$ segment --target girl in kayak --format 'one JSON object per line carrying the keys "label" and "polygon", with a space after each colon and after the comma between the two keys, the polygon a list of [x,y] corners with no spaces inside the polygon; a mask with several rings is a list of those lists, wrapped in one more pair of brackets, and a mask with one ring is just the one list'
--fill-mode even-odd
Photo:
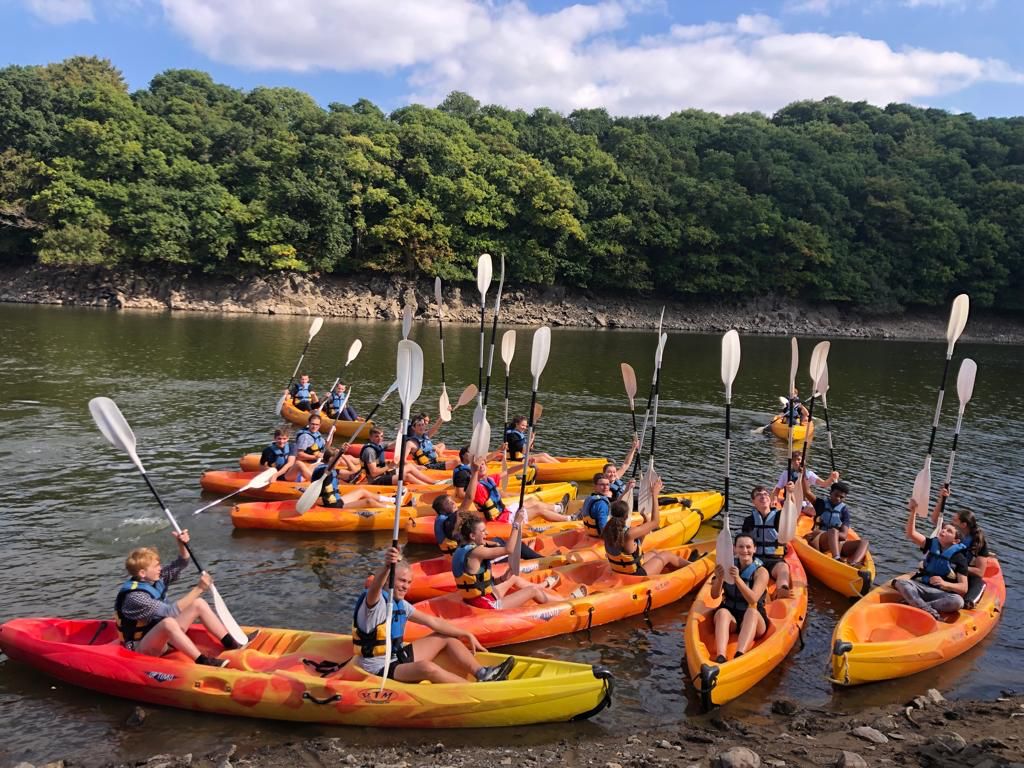
{"label": "girl in kayak", "polygon": [[[528,420],[526,416],[516,416],[511,421],[505,431],[504,440],[508,452],[507,459],[517,461],[522,460],[524,456],[528,429]],[[536,438],[536,432],[534,432],[530,441],[530,461],[538,463],[558,463],[558,459],[545,452],[534,452],[533,444]]]}
{"label": "girl in kayak", "polygon": [[940,619],[942,613],[956,612],[963,608],[968,585],[968,562],[965,552],[966,548],[960,541],[960,531],[951,523],[944,524],[934,538],[925,536],[916,530],[917,501],[911,498],[908,503],[909,513],[905,531],[907,539],[919,546],[925,557],[918,572],[910,578],[896,578],[892,583],[893,587],[909,605],[922,609],[936,619]]}
{"label": "girl in kayak", "polygon": [[614,463],[606,463],[603,468],[603,474],[608,480],[613,502],[617,500],[632,489],[634,481],[622,479],[632,463],[639,448],[639,439],[635,437],[621,467],[616,467]]}
{"label": "girl in kayak", "polygon": [[611,503],[611,515],[602,532],[606,550],[606,558],[613,572],[630,575],[651,576],[659,574],[666,568],[678,568],[687,564],[684,559],[674,554],[654,551],[644,554],[642,548],[642,540],[644,536],[660,527],[660,514],[658,500],[658,495],[665,485],[658,477],[651,486],[651,494],[653,513],[650,520],[638,526],[629,526],[629,511],[627,502],[620,500]]}
{"label": "girl in kayak", "polygon": [[769,573],[760,560],[754,556],[756,546],[753,536],[741,532],[734,541],[734,562],[727,567],[732,584],[725,582],[726,568],[720,563],[716,566],[712,581],[711,598],[716,599],[722,595],[722,603],[714,615],[716,654],[716,664],[727,662],[726,652],[730,635],[738,628],[735,659],[750,649],[754,641],[766,633],[767,621],[765,602],[769,579]]}
{"label": "girl in kayak", "polygon": [[[514,657],[509,657],[498,666],[481,666],[473,653],[486,651],[473,634],[457,627],[441,618],[417,611],[405,598],[412,583],[412,575],[407,561],[401,559],[401,552],[393,547],[388,549],[383,566],[375,574],[369,586],[358,599],[353,614],[353,642],[356,652],[354,662],[367,673],[380,676],[384,673],[386,644],[388,591],[384,588],[390,569],[394,567],[394,603],[390,630],[392,654],[388,665],[387,677],[402,682],[462,683],[469,674],[481,683],[506,679],[516,663]],[[410,644],[403,644],[405,626],[410,621],[429,627],[433,633]],[[440,666],[434,660],[444,654],[455,671]]]}
{"label": "girl in kayak", "polygon": [[853,566],[862,565],[868,551],[869,541],[863,538],[855,541],[847,540],[851,522],[851,514],[845,500],[849,492],[849,486],[842,482],[836,482],[831,486],[829,499],[815,499],[812,508],[804,508],[803,514],[814,517],[815,523],[814,529],[807,537],[808,542],[822,552],[829,553],[836,560],[842,560]]}
{"label": "girl in kayak", "polygon": [[[486,521],[510,522],[518,506],[517,502],[506,506],[502,498],[501,487],[504,474],[521,469],[521,465],[508,467],[507,472],[488,475],[486,461],[482,460],[473,467],[467,478],[464,471],[460,472],[461,464],[453,473],[453,485],[457,488],[464,488],[464,496],[472,499],[478,511]],[[565,494],[561,503],[551,504],[527,496],[524,505],[527,520],[540,517],[552,522],[566,522],[575,518],[564,513],[570,498]],[[468,447],[459,454],[468,458]]]}
{"label": "girl in kayak", "polygon": [[124,565],[130,576],[120,587],[115,602],[116,621],[125,647],[132,651],[151,656],[162,656],[169,645],[200,664],[223,668],[229,660],[204,656],[186,633],[197,619],[228,651],[240,647],[201,595],[213,585],[211,577],[204,570],[197,584],[183,597],[172,603],[166,600],[167,588],[176,581],[189,564],[190,556],[185,545],[190,541],[187,529],[179,533],[172,533],[178,544],[179,557],[163,568],[157,549],[147,547],[135,549],[128,556]]}
{"label": "girl in kayak", "polygon": [[[968,563],[968,590],[964,597],[964,603],[967,608],[973,608],[984,589],[983,577],[987,566],[987,558],[991,556],[987,544],[987,539],[978,522],[975,514],[970,509],[960,509],[952,516],[952,521],[959,531],[961,536],[960,542],[965,546],[964,554]],[[950,494],[949,488],[944,487],[939,490],[939,499],[933,510],[931,522],[937,524],[943,513],[946,501]]]}

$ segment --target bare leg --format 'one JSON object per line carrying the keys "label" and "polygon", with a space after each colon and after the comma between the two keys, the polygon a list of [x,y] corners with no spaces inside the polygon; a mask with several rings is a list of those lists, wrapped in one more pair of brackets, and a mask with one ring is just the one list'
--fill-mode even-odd
{"label": "bare leg", "polygon": [[847,541],[843,543],[841,553],[850,565],[858,566],[864,563],[869,547],[869,543],[867,539],[861,539],[854,541]]}
{"label": "bare leg", "polygon": [[431,635],[416,641],[412,645],[415,661],[395,667],[394,680],[413,683],[428,680],[434,683],[458,683],[465,682],[465,678],[443,668],[433,661],[440,655],[446,653],[452,661],[470,673],[475,673],[481,666],[470,651],[460,642],[453,638],[448,638],[436,635]]}
{"label": "bare leg", "polygon": [[778,562],[772,570],[771,575],[772,579],[776,584],[776,596],[780,598],[785,598],[789,596],[790,590],[790,575],[788,565],[784,562]]}
{"label": "bare leg", "polygon": [[714,617],[715,633],[716,657],[725,657],[729,638],[733,628],[736,624],[735,618],[732,615],[726,608],[719,608],[715,613]]}
{"label": "bare leg", "polygon": [[647,574],[652,576],[659,574],[667,567],[674,569],[682,568],[687,561],[677,555],[663,552],[652,552],[645,555],[643,567]]}
{"label": "bare leg", "polygon": [[545,604],[549,602],[566,600],[566,598],[558,593],[547,591],[540,586],[532,583],[520,577],[511,577],[494,588],[502,601],[502,609],[507,609],[519,607],[532,600],[540,604]]}
{"label": "bare leg", "polygon": [[766,630],[766,624],[764,619],[755,607],[748,607],[744,614],[742,624],[740,628],[737,643],[737,653],[746,653],[750,648],[755,638],[763,635]]}
{"label": "bare leg", "polygon": [[435,484],[437,481],[414,466],[411,466],[411,460],[407,460],[404,470],[404,478],[406,482],[411,482],[421,484]]}
{"label": "bare leg", "polygon": [[197,618],[203,625],[218,641],[228,633],[226,628],[205,600],[198,599],[191,605],[182,611],[176,619],[179,625],[186,631]]}
{"label": "bare leg", "polygon": [[525,502],[525,510],[529,519],[540,517],[552,522],[564,522],[573,519],[569,516],[555,511],[554,505],[543,502],[535,498],[528,498]]}
{"label": "bare leg", "polygon": [[311,462],[295,461],[295,467],[299,473],[296,479],[297,482],[310,481],[314,469],[318,462]]}

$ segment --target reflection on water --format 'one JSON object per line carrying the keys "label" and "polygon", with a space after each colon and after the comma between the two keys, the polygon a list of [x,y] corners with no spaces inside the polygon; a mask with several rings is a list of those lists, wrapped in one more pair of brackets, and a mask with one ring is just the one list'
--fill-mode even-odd
{"label": "reflection on water", "polygon": [[[391,537],[386,533],[331,537],[234,531],[225,505],[193,518],[189,513],[201,504],[197,478],[204,469],[234,467],[240,455],[265,443],[276,424],[271,411],[309,328],[306,319],[127,313],[0,305],[0,346],[6,374],[0,384],[0,456],[12,470],[0,491],[0,533],[3,561],[0,620],[29,615],[109,616],[126,550],[145,543],[173,552],[166,522],[128,462],[103,441],[90,421],[85,403],[96,395],[113,396],[136,431],[139,454],[164,497],[193,534],[194,544],[236,616],[257,624],[348,632],[353,597]],[[917,558],[902,536],[906,499],[927,444],[944,347],[938,344],[837,340],[831,348],[829,401],[839,468],[853,486],[850,502],[858,529],[871,538],[881,580],[905,571]],[[138,731],[122,725],[133,704],[65,686],[5,660],[0,663],[0,764],[79,754],[86,762],[143,757],[160,751],[211,750],[225,743],[264,745],[339,730],[221,718],[159,708]],[[980,696],[1024,685],[1019,659],[1022,620],[1011,610],[989,640],[957,660],[910,679],[834,692],[826,681],[830,634],[847,601],[812,582],[805,644],[751,693],[724,708],[731,715],[761,712],[779,695],[848,712],[865,706],[902,700],[933,686],[953,695]],[[964,421],[953,484],[955,500],[978,511],[1002,560],[1012,601],[1015,575],[1024,560],[1015,502],[1022,490],[1024,348],[961,343],[956,352],[979,362],[978,382]],[[649,381],[654,333],[556,329],[539,397],[545,408],[537,448],[559,454],[604,455],[620,461],[628,446],[630,423],[618,363],[631,362],[641,382]],[[605,664],[617,674],[614,709],[577,728],[643,727],[695,715],[697,702],[686,679],[681,636],[689,598],[650,615],[514,648],[515,652]],[[717,337],[674,334],[666,347],[658,435],[658,467],[670,489],[721,488],[723,431]],[[743,338],[743,360],[734,391],[734,523],[739,521],[751,485],[772,482],[785,462],[784,444],[749,432],[766,421],[788,376],[788,344],[782,339]],[[363,352],[352,366],[353,400],[365,412],[393,379],[397,324],[328,321],[307,356],[315,384],[332,381],[353,338],[363,339]],[[449,393],[477,380],[478,336],[472,327],[451,326],[445,350]],[[411,336],[425,348],[426,376],[420,406],[435,411],[440,388],[436,327],[418,323]],[[511,412],[525,411],[529,399],[529,335],[521,329],[513,371]],[[936,449],[935,477],[943,476],[955,414],[955,389],[950,385]],[[437,734],[344,730],[345,739],[372,744],[437,740]],[[440,436],[453,447],[469,439],[468,408]],[[562,736],[566,726],[532,729],[516,739],[538,744]],[[445,743],[480,743],[480,734],[445,733]],[[397,421],[399,403],[395,397],[382,409],[384,422]],[[801,380],[805,380],[812,340],[802,342]],[[810,466],[827,469],[828,455],[816,446]],[[491,398],[500,405],[503,372],[496,371]],[[415,559],[432,555],[427,547],[407,551]]]}

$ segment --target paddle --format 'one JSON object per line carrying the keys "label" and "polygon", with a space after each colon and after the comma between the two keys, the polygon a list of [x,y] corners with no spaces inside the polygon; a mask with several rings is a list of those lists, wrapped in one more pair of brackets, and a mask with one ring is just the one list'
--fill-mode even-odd
{"label": "paddle", "polygon": [[480,396],[480,404],[482,405],[483,391],[484,387],[483,374],[485,337],[484,332],[486,301],[486,294],[492,279],[492,262],[490,254],[484,253],[479,257],[477,267],[477,285],[480,295],[480,341],[478,387],[478,392]]}
{"label": "paddle", "polygon": [[478,394],[478,390],[476,385],[471,384],[466,387],[455,405],[451,409],[452,413],[470,403]]}
{"label": "paddle", "polygon": [[492,324],[492,330],[487,368],[486,381],[482,403],[485,411],[488,405],[490,384],[493,362],[496,334],[496,329],[499,317],[505,272],[504,256],[502,256],[499,283],[495,303]]}
{"label": "paddle", "polygon": [[[624,386],[630,406],[630,411],[633,429],[633,437],[634,443],[638,442],[638,436],[635,409],[635,403],[634,399],[637,392],[637,383],[634,369],[628,363],[621,363],[620,366],[622,374]],[[635,494],[630,493],[628,501],[629,511],[633,512],[635,501]],[[636,451],[639,453],[639,446]]]}
{"label": "paddle", "polygon": [[450,421],[452,410],[450,404],[449,397],[446,388],[443,325],[443,306],[441,284],[441,277],[435,278],[435,299],[437,304],[440,348],[440,364],[441,372],[442,392],[439,399],[439,418],[446,423]]}
{"label": "paddle", "polygon": [[915,479],[913,497],[917,503],[917,514],[927,516],[930,505],[931,467],[932,455],[944,394],[945,384],[954,347],[966,324],[969,312],[969,299],[967,294],[960,294],[954,299],[946,332],[947,348],[946,357],[939,389],[926,457],[922,468]]}
{"label": "paddle", "polygon": [[288,384],[286,385],[285,392],[278,401],[275,411],[275,416],[281,415],[282,409],[289,390],[297,375],[305,355],[313,338],[315,337],[322,327],[324,322],[322,317],[317,317],[313,321],[310,327],[307,340]]}
{"label": "paddle", "polygon": [[[950,486],[962,421],[965,409],[972,396],[977,372],[977,364],[971,359],[965,358],[961,364],[957,380],[957,390],[959,402],[958,414],[950,456],[948,461],[946,475],[943,485],[948,490]],[[932,534],[932,538],[936,537],[941,529],[944,509],[945,497],[941,497],[937,507],[936,526]]]}
{"label": "paddle", "polygon": [[510,367],[514,356],[516,344],[516,331],[514,329],[506,331],[503,335],[501,343],[501,356],[505,366],[504,393],[504,422],[507,427],[508,422],[509,392]]}
{"label": "paddle", "polygon": [[731,438],[731,410],[732,386],[737,374],[741,358],[739,337],[737,330],[730,330],[722,337],[721,378],[725,387],[725,453],[724,476],[723,528],[716,540],[716,562],[724,568],[726,583],[734,583],[728,571],[734,560],[732,536],[729,521],[729,507],[731,471],[730,466]]}
{"label": "paddle", "polygon": [[640,513],[648,520],[653,513],[653,497],[652,490],[656,476],[654,466],[656,442],[656,432],[660,392],[660,378],[662,359],[664,347],[667,341],[667,334],[662,333],[656,349],[653,405],[652,412],[652,434],[650,448],[648,455],[648,468],[645,478],[645,482],[641,483],[641,491],[639,501]]}
{"label": "paddle", "polygon": [[270,484],[279,470],[273,466],[256,475],[247,483],[242,487],[235,491],[194,511],[192,515],[197,515],[212,507],[216,506],[237,495],[251,489],[256,489],[263,488]]}
{"label": "paddle", "polygon": [[407,340],[410,332],[414,314],[412,306],[407,304],[403,307],[402,326],[402,339]]}
{"label": "paddle", "polygon": [[826,362],[819,385],[820,389],[820,395],[825,418],[827,436],[830,462],[830,468],[832,472],[836,471],[834,456],[833,436],[831,430],[827,402],[827,391],[829,388],[829,379],[827,362]]}
{"label": "paddle", "polygon": [[[535,419],[535,412],[536,400],[540,377],[547,363],[550,351],[550,327],[542,326],[534,333],[532,342],[530,371],[533,377],[532,386],[531,403],[527,434],[524,447],[524,453],[522,463],[524,476],[521,484],[519,505],[518,510],[524,510],[529,462],[529,457]],[[519,548],[515,548],[509,557],[509,572],[513,575],[518,575],[520,560]]]}
{"label": "paddle", "polygon": [[[787,392],[787,419],[788,423],[787,458],[787,477],[789,477],[792,470],[793,434],[798,411],[792,400],[799,358],[797,338],[791,337],[791,364],[789,382],[789,388]],[[810,429],[810,418],[808,424],[808,432]]]}
{"label": "paddle", "polygon": [[[175,531],[180,534],[181,529],[173,515],[158,493],[150,479],[136,451],[136,441],[133,432],[115,402],[109,398],[97,397],[89,401],[89,410],[99,430],[112,445],[126,453],[141,474],[154,498],[161,507]],[[215,612],[233,639],[242,647],[248,643],[248,638],[233,618],[215,586],[211,583],[210,590],[213,598]],[[182,542],[190,556],[191,561],[200,573],[204,571],[189,543]]]}
{"label": "paddle", "polygon": [[[344,372],[359,354],[362,348],[362,344],[361,340],[357,339],[352,342],[349,348],[345,361],[329,391],[328,397],[333,398],[334,391],[344,374]],[[342,405],[338,409],[334,420],[338,421],[338,416],[347,404],[349,393],[347,393]],[[318,402],[314,412],[319,412],[326,401],[325,399]],[[333,427],[330,434],[333,434]]]}
{"label": "paddle", "polygon": [[[409,429],[410,408],[421,392],[423,375],[423,351],[416,343],[403,339],[398,345],[396,365],[398,389],[402,405],[401,427],[399,437],[399,460],[394,518],[392,547],[398,549],[399,528],[401,515],[401,505],[404,492],[404,471],[406,460],[405,442]],[[393,565],[389,568],[387,617],[384,626],[387,628],[381,690],[383,691],[387,683],[387,674],[392,650],[390,629],[394,610],[394,589],[395,569]]]}
{"label": "paddle", "polygon": [[[652,405],[654,390],[654,379],[657,374],[656,371],[652,373],[652,380],[650,388],[642,427],[640,435],[640,443],[641,449],[646,439],[646,434]],[[632,474],[635,481],[638,477],[641,458],[641,450],[638,449],[634,461]],[[658,326],[657,337],[658,343],[660,343],[665,309],[663,306],[661,312]]]}

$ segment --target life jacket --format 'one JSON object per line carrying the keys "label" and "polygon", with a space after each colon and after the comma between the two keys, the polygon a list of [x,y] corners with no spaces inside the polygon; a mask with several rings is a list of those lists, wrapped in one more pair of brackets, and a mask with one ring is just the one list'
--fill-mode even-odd
{"label": "life jacket", "polygon": [[453,469],[452,480],[453,486],[459,488],[467,488],[472,472],[472,466],[469,464],[460,464]]}
{"label": "life jacket", "polygon": [[346,393],[339,394],[333,393],[330,398],[329,404],[335,415],[340,414],[345,404],[347,397]]}
{"label": "life jacket", "polygon": [[140,640],[149,631],[160,622],[159,618],[144,622],[126,618],[122,613],[124,601],[131,592],[137,590],[144,592],[159,601],[164,601],[167,593],[167,586],[163,580],[159,580],[153,584],[135,579],[128,579],[121,585],[115,601],[116,624],[124,642],[131,642]]}
{"label": "life jacket", "polygon": [[783,410],[783,415],[787,424],[797,425],[801,424],[800,399],[791,397]]}
{"label": "life jacket", "polygon": [[[723,606],[729,609],[736,614],[742,614],[749,606],[747,602],[743,597],[735,584],[724,583],[723,588]],[[754,578],[758,568],[764,567],[763,563],[755,557],[749,565],[740,570],[739,577],[752,589],[754,585]],[[763,606],[766,597],[763,592],[758,601],[757,606]],[[735,566],[739,567],[739,559],[734,559]]]}
{"label": "life jacket", "polygon": [[629,575],[634,575],[642,572],[643,560],[642,544],[640,540],[636,540],[634,553],[625,553],[618,545],[612,546],[606,545],[606,558],[613,572]]}
{"label": "life jacket", "polygon": [[937,538],[933,538],[925,557],[923,566],[916,575],[915,578],[926,583],[931,576],[939,576],[948,581],[956,580],[951,578],[955,573],[952,564],[952,557],[966,549],[962,543],[956,543],[942,551]]}
{"label": "life jacket", "polygon": [[411,455],[418,465],[424,466],[438,461],[437,454],[431,439],[426,434],[419,436],[412,434],[408,434],[407,440],[416,444],[416,448]]}
{"label": "life jacket", "polygon": [[316,456],[322,453],[326,446],[326,441],[321,433],[312,431],[305,426],[296,434],[296,453],[298,453],[297,444],[298,438],[304,434],[309,435],[313,442],[311,445],[306,447],[303,452]]}
{"label": "life jacket", "polygon": [[[582,509],[582,521],[588,534],[595,537],[600,537],[604,525],[607,521],[610,514],[610,505],[608,499],[604,495],[596,493],[592,493],[584,502]],[[603,505],[605,509],[604,522],[599,521],[595,512]]]}
{"label": "life jacket", "polygon": [[763,521],[760,514],[755,508],[752,513],[753,527],[752,533],[755,543],[755,556],[760,557],[771,557],[780,558],[785,556],[787,550],[786,546],[778,543],[779,531],[773,526],[780,510],[771,509],[767,517]]}
{"label": "life jacket", "polygon": [[290,455],[290,449],[288,446],[281,448],[275,444],[271,444],[269,447],[275,455],[274,466],[277,469],[281,469],[287,461],[287,460]]}
{"label": "life jacket", "polygon": [[295,383],[295,390],[293,394],[293,399],[298,402],[308,403],[311,399],[311,390],[312,384],[310,382],[304,385],[300,383]]}
{"label": "life jacket", "polygon": [[441,514],[436,516],[434,524],[434,530],[435,540],[442,552],[451,553],[458,549],[459,543],[455,536],[454,525],[456,517],[456,513],[449,514]]}
{"label": "life jacket", "polygon": [[[363,657],[368,658],[384,655],[386,650],[387,630],[384,622],[376,626],[372,631],[364,632],[359,629],[356,620],[359,609],[365,601],[368,591],[365,589],[357,601],[353,614],[352,636],[353,642],[360,650]],[[391,632],[392,650],[401,647],[408,618],[405,599],[396,602],[392,611]],[[388,601],[390,596],[389,590],[383,589],[381,593],[381,600]]]}
{"label": "life jacket", "polygon": [[360,458],[365,468],[368,468],[368,465],[364,458],[364,454],[367,449],[371,449],[376,455],[374,460],[377,467],[382,467],[386,466],[385,457],[386,451],[385,447],[368,441],[363,447],[360,453]]}
{"label": "life jacket", "polygon": [[964,554],[969,566],[976,556],[973,548],[974,541],[972,536],[968,535],[961,538],[961,543],[964,548]]}
{"label": "life jacket", "polygon": [[475,573],[467,573],[466,568],[469,555],[477,545],[471,543],[460,545],[452,556],[452,569],[456,584],[461,593],[464,600],[470,600],[478,597],[492,594],[494,585],[489,562],[481,562],[481,570]]}
{"label": "life jacket", "polygon": [[494,520],[502,514],[505,510],[500,489],[497,483],[490,477],[483,477],[478,480],[479,485],[483,486],[487,493],[487,498],[482,504],[478,503],[476,505],[477,509],[485,518],[488,522]]}
{"label": "life jacket", "polygon": [[841,528],[843,524],[842,519],[842,514],[847,508],[845,502],[841,502],[833,507],[830,499],[827,498],[823,500],[823,511],[818,516],[819,525],[821,530],[825,531],[836,528]]}
{"label": "life jacket", "polygon": [[612,500],[619,500],[625,492],[627,484],[622,478],[618,478],[614,482],[610,483],[610,489],[612,493]]}
{"label": "life jacket", "polygon": [[526,434],[514,429],[507,429],[504,438],[508,448],[508,459],[515,460],[520,460],[524,458],[526,442]]}
{"label": "life jacket", "polygon": [[[341,499],[341,495],[339,487],[339,477],[336,469],[330,470],[330,477],[323,482],[321,493],[321,499],[324,506],[335,506]],[[312,480],[317,479],[316,472],[311,477]]]}

